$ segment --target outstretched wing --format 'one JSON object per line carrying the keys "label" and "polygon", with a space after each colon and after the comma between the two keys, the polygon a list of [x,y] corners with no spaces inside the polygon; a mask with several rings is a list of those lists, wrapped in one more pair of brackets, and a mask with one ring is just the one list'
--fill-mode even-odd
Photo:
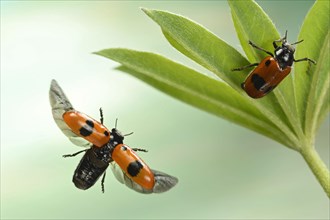
{"label": "outstretched wing", "polygon": [[74,109],[72,105],[61,88],[56,81],[54,78],[51,82],[49,93],[50,105],[51,103],[53,117],[57,125],[62,131],[69,139],[72,143],[78,146],[87,147],[91,147],[92,145],[91,143],[81,137],[78,136],[74,133],[72,131],[65,122],[62,117],[63,113]]}
{"label": "outstretched wing", "polygon": [[123,171],[116,162],[111,162],[110,165],[116,179],[123,184],[124,184],[128,187],[140,193],[146,194],[155,193],[160,193],[168,191],[178,183],[178,179],[177,178],[164,173],[159,171],[153,170],[152,171],[154,175],[155,180],[155,184],[153,188],[154,189],[149,190],[144,188],[129,178]]}
{"label": "outstretched wing", "polygon": [[162,172],[155,170],[152,169],[153,174],[154,172],[155,180],[156,182],[154,187],[153,190],[154,193],[161,193],[165,192],[169,190],[173,187],[178,183],[178,178],[174,177]]}

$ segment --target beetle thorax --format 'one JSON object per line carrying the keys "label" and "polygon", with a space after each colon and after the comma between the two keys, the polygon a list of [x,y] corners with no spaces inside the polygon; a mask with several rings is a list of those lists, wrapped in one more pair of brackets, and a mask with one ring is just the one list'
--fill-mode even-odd
{"label": "beetle thorax", "polygon": [[275,54],[275,58],[277,61],[279,65],[282,70],[286,68],[287,67],[291,67],[294,59],[294,57],[293,55],[295,51],[294,47],[285,42],[280,47],[276,48],[274,52]]}

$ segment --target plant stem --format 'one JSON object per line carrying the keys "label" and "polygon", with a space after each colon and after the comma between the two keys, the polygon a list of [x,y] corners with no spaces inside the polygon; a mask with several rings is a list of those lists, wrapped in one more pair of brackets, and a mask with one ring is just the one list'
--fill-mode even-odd
{"label": "plant stem", "polygon": [[329,170],[316,151],[314,147],[306,147],[300,151],[301,154],[305,160],[315,176],[323,188],[329,198],[330,198],[330,175]]}

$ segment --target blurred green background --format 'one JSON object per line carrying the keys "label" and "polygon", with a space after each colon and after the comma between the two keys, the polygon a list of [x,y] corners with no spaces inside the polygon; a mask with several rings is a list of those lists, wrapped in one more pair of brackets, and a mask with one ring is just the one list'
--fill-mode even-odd
{"label": "blurred green background", "polygon": [[[187,105],[164,94],[128,75],[114,70],[118,64],[91,53],[105,48],[122,47],[159,53],[204,72],[208,72],[180,54],[167,43],[158,26],[141,11],[139,7],[166,10],[183,15],[201,24],[241,51],[231,19],[230,10],[226,1],[123,1],[1,1],[1,219],[164,219],[168,218],[183,219],[255,219],[329,219],[329,200],[300,155],[265,137]],[[169,192],[159,195],[142,195],[133,191],[116,181],[109,168],[105,183],[106,193],[102,194],[99,180],[91,189],[84,191],[75,188],[71,181],[73,173],[81,157],[63,159],[61,155],[75,152],[82,149],[71,144],[56,126],[51,115],[48,94],[50,82],[53,78],[58,81],[76,108],[95,118],[99,117],[98,108],[103,107],[106,125],[112,129],[115,119],[119,118],[118,127],[123,133],[135,132],[125,140],[132,147],[142,147],[148,149],[149,153],[140,153],[141,157],[153,168],[179,177],[179,184]],[[303,20],[314,1],[259,1],[260,6],[269,14],[282,34],[289,29],[289,41],[295,41]],[[329,167],[329,118],[319,130],[316,142],[317,150]]]}

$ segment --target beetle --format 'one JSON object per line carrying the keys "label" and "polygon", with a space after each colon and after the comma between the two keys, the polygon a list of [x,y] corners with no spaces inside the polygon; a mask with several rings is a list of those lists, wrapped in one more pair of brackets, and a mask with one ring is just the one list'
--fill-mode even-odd
{"label": "beetle", "polygon": [[176,185],[178,181],[177,178],[162,172],[156,170],[150,169],[148,165],[137,155],[136,151],[145,151],[147,150],[136,148],[131,148],[123,143],[124,137],[128,135],[124,135],[116,129],[117,121],[114,129],[108,130],[103,124],[103,112],[100,108],[100,122],[85,114],[74,109],[72,105],[61,88],[55,80],[52,80],[49,92],[49,96],[53,117],[57,125],[73,144],[88,148],[73,154],[62,155],[65,157],[72,157],[84,152],[85,153],[75,171],[72,180],[76,187],[83,190],[88,189],[95,184],[98,179],[103,175],[101,182],[102,192],[104,192],[104,182],[106,170],[110,164],[113,172],[118,181],[124,184],[128,187],[138,192],[146,194],[151,193],[161,193],[167,191]]}
{"label": "beetle", "polygon": [[[257,66],[247,77],[241,86],[249,96],[256,99],[262,97],[266,95],[270,92],[290,73],[293,62],[307,61],[311,63],[316,64],[314,60],[306,57],[301,59],[296,60],[294,57],[295,49],[293,46],[294,45],[302,42],[303,40],[298,41],[290,45],[287,41],[287,30],[285,36],[278,40],[273,41],[274,54],[264,49],[249,41],[249,43],[252,47],[262,51],[270,55],[266,57],[259,63],[255,63],[245,66],[241,67],[232,69],[232,71],[240,71],[250,67]],[[282,45],[277,45],[278,41]]]}

